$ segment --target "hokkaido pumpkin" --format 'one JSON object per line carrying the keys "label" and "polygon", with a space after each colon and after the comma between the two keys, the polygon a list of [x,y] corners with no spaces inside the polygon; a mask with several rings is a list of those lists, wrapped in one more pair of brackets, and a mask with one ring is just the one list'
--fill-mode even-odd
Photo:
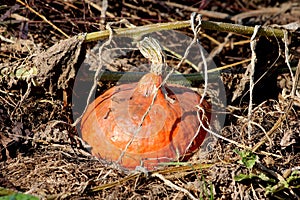
{"label": "hokkaido pumpkin", "polygon": [[[152,38],[145,38],[140,44],[140,51],[148,58],[152,61],[151,72],[143,76],[138,83],[123,84],[118,86],[113,87],[97,98],[89,105],[81,121],[81,131],[83,140],[87,142],[92,148],[92,154],[102,159],[119,163],[122,166],[129,169],[133,169],[138,166],[142,166],[149,170],[153,170],[159,163],[172,161],[181,159],[185,160],[200,146],[206,135],[206,131],[202,128],[199,129],[200,124],[199,119],[203,120],[202,124],[207,127],[210,119],[210,104],[205,100],[199,105],[200,97],[197,93],[185,87],[171,84],[163,84],[162,71],[162,67],[164,63],[162,51],[156,40]],[[201,111],[197,110],[196,105],[202,107]],[[197,112],[199,112],[200,119],[197,116]]]}

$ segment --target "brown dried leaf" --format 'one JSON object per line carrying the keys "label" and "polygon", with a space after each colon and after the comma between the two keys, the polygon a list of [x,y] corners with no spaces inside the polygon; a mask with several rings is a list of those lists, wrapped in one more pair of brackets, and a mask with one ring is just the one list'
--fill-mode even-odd
{"label": "brown dried leaf", "polygon": [[40,85],[49,85],[51,91],[53,91],[57,88],[58,89],[66,89],[70,87],[70,83],[75,78],[78,68],[82,62],[85,54],[83,46],[84,37],[75,36],[75,37],[61,41],[51,47],[34,58],[33,61],[34,65],[38,68],[38,75],[37,79]]}
{"label": "brown dried leaf", "polygon": [[233,93],[232,101],[236,100],[237,98],[241,96],[244,90],[245,90],[246,84],[248,84],[250,80],[249,76],[250,72],[249,68],[248,67],[245,73],[240,81],[239,84],[238,84],[234,87],[236,88],[234,92]]}
{"label": "brown dried leaf", "polygon": [[295,133],[291,130],[289,130],[285,132],[280,142],[280,145],[283,147],[287,147],[291,145],[296,143],[296,139],[294,137]]}

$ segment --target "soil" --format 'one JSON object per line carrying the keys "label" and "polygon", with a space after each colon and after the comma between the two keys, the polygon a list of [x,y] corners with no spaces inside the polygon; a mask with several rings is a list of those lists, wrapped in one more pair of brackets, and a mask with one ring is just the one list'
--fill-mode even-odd
{"label": "soil", "polygon": [[[154,0],[132,1],[94,1],[29,0],[26,5],[20,0],[15,1],[4,1],[0,6],[0,187],[38,196],[42,199],[300,199],[300,100],[297,69],[300,61],[300,4],[298,0],[265,0],[195,1],[158,1]],[[140,26],[165,22],[189,20],[192,12],[201,12],[203,21],[217,21],[254,27],[256,25],[280,28],[292,27],[287,40],[275,37],[258,37],[253,52],[250,47],[251,35],[232,33],[201,29],[199,36],[199,42],[212,58],[214,64],[213,68],[228,67],[218,70],[218,76],[211,84],[207,92],[209,101],[216,106],[214,111],[220,119],[224,116],[224,123],[214,124],[214,131],[203,146],[188,161],[169,163],[158,167],[153,171],[148,171],[142,168],[127,170],[114,163],[92,156],[88,150],[88,146],[80,137],[80,127],[75,125],[84,108],[74,109],[74,100],[86,97],[91,89],[93,78],[88,74],[93,74],[97,68],[97,50],[104,42],[85,42],[82,34],[105,30],[109,22],[116,22],[111,28],[125,28],[131,25]],[[106,65],[106,71],[123,72],[148,72],[147,61],[136,48],[129,53],[124,53],[111,63]],[[96,95],[101,94],[118,82],[109,78],[98,81]],[[183,74],[194,73],[198,71],[186,62],[175,70]],[[87,86],[81,94],[75,90],[79,83],[75,81],[80,72]],[[168,66],[176,66],[179,62],[171,52],[166,52]],[[222,102],[215,93],[219,82],[225,90],[225,97]],[[177,30],[186,36],[193,37],[191,27]],[[192,84],[192,89],[203,92],[203,81]],[[255,70],[251,70],[250,57],[256,55]],[[254,88],[249,87],[251,76],[255,83]],[[82,68],[87,59],[91,65]],[[291,72],[285,60],[290,62]],[[248,59],[248,62],[237,63]]]}

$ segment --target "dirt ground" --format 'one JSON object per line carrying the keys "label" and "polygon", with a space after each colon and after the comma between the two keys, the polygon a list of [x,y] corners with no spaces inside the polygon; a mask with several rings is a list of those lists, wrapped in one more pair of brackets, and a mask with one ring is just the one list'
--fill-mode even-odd
{"label": "dirt ground", "polygon": [[[300,2],[296,0],[289,1],[279,0],[245,0],[213,1],[209,0],[169,1],[143,0],[144,1],[56,0],[45,0],[11,1],[3,0],[0,7],[0,187],[34,195],[42,199],[300,199],[300,99],[297,70],[300,66]],[[93,157],[89,152],[79,136],[80,130],[73,124],[81,112],[74,112],[74,98],[88,94],[75,94],[74,81],[78,67],[99,43],[97,41],[85,42],[81,39],[65,39],[79,34],[105,30],[108,22],[119,22],[123,20],[136,26],[189,20],[192,12],[202,13],[202,21],[216,21],[253,27],[257,25],[273,28],[286,28],[289,32],[286,39],[274,36],[260,36],[253,51],[250,46],[251,35],[214,30],[202,29],[199,35],[199,42],[212,58],[218,73],[217,79],[225,89],[225,101],[222,105],[222,112],[214,111],[225,119],[215,130],[218,135],[211,135],[212,139],[206,149],[202,148],[187,161],[160,166],[155,171],[135,170],[126,170],[113,163]],[[136,50],[123,56],[113,64],[107,66],[108,71],[123,72],[148,71],[135,66],[148,62]],[[97,96],[116,84],[116,80],[108,78],[98,81]],[[177,69],[180,73],[189,74],[196,73],[195,69],[186,63]],[[191,27],[177,30],[182,34],[193,37]],[[249,70],[251,58],[256,53],[255,71]],[[169,67],[178,64],[177,60],[168,55],[167,60]],[[203,82],[191,84],[194,89],[203,88]],[[114,24],[112,28],[127,28],[124,24]],[[254,89],[251,89],[250,77],[253,71]]]}

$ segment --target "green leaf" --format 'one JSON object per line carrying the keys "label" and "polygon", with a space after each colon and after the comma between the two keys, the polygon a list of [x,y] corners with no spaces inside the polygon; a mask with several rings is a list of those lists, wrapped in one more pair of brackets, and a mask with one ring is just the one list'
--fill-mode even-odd
{"label": "green leaf", "polygon": [[0,187],[0,200],[39,200],[39,198],[28,194],[19,193],[19,192],[12,190]]}
{"label": "green leaf", "polygon": [[243,164],[249,169],[252,169],[256,162],[258,158],[257,157],[255,154],[249,151],[239,151],[235,149],[234,152],[241,156],[242,159],[239,161],[238,162],[238,163]]}
{"label": "green leaf", "polygon": [[287,182],[296,181],[294,180],[300,179],[300,171],[296,171],[298,170],[294,171],[293,171],[287,179]]}
{"label": "green leaf", "polygon": [[249,175],[244,174],[240,174],[234,177],[234,180],[238,182],[245,180],[253,179],[254,178],[258,178],[262,180],[262,181],[271,182],[275,183],[276,182],[275,180],[270,178],[264,174],[262,173],[258,174],[258,175],[251,173],[247,174]]}
{"label": "green leaf", "polygon": [[260,173],[257,177],[264,181],[269,182],[275,183],[276,181],[275,180],[270,178],[263,173]]}
{"label": "green leaf", "polygon": [[245,180],[252,179],[253,178],[253,174],[249,173],[251,174],[246,175],[248,174],[240,174],[235,176],[234,179],[235,181],[239,182]]}
{"label": "green leaf", "polygon": [[23,80],[26,80],[28,77],[37,75],[38,72],[36,67],[33,67],[29,69],[24,68],[20,68],[16,70],[15,74],[16,78]]}

